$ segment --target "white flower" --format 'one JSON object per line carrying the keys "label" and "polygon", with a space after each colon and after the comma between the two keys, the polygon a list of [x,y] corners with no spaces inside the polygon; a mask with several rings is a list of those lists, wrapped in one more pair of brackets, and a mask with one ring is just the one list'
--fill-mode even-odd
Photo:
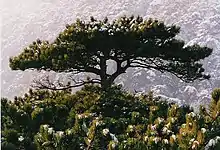
{"label": "white flower", "polygon": [[159,141],[159,138],[157,137],[156,136],[153,140],[155,143],[156,145]]}
{"label": "white flower", "polygon": [[193,144],[192,149],[195,149],[196,147],[196,145],[194,145]]}
{"label": "white flower", "polygon": [[194,141],[195,139],[194,138],[190,140],[189,142],[190,146]]}
{"label": "white flower", "polygon": [[118,27],[116,30],[117,32],[121,30],[119,29]]}
{"label": "white flower", "polygon": [[118,143],[118,140],[114,134],[110,133],[111,138],[117,143]]}
{"label": "white flower", "polygon": [[18,139],[18,141],[22,142],[24,139],[23,135],[22,137],[21,135]]}
{"label": "white flower", "polygon": [[168,144],[170,142],[166,139],[163,140],[165,144]]}
{"label": "white flower", "polygon": [[89,142],[87,143],[91,143],[91,140],[90,139],[86,140]]}
{"label": "white flower", "polygon": [[151,130],[156,130],[156,124],[152,126],[151,124]]}
{"label": "white flower", "polygon": [[51,134],[52,134],[53,130],[52,126],[51,128],[48,128],[48,133]]}
{"label": "white flower", "polygon": [[90,113],[89,116],[96,116],[96,113]]}
{"label": "white flower", "polygon": [[176,136],[174,134],[171,136],[175,142],[176,139]]}
{"label": "white flower", "polygon": [[83,115],[79,114],[78,115],[78,119],[82,119],[83,117]]}
{"label": "white flower", "polygon": [[41,126],[45,129],[49,127],[49,125],[43,125]]}
{"label": "white flower", "polygon": [[97,30],[98,28],[96,25],[93,29],[93,30]]}
{"label": "white flower", "polygon": [[98,120],[95,124],[96,127],[100,125],[99,121]]}
{"label": "white flower", "polygon": [[133,129],[133,125],[129,125],[128,127],[129,129]]}
{"label": "white flower", "polygon": [[193,117],[195,117],[196,116],[194,112],[192,112],[189,114]]}
{"label": "white flower", "polygon": [[165,120],[162,118],[158,117],[158,122],[159,124],[163,122]]}
{"label": "white flower", "polygon": [[117,142],[116,144],[113,140],[111,143],[111,148],[114,149],[115,149],[115,148],[117,144]]}
{"label": "white flower", "polygon": [[124,107],[123,106],[122,110],[126,110],[128,108]]}
{"label": "white flower", "polygon": [[123,143],[127,143],[127,140],[123,140]]}
{"label": "white flower", "polygon": [[106,31],[108,29],[105,27],[101,27],[100,31]]}
{"label": "white flower", "polygon": [[198,141],[194,141],[193,144],[194,145],[199,145],[199,142]]}
{"label": "white flower", "polygon": [[171,118],[171,122],[174,123],[175,121],[175,119],[173,118]]}
{"label": "white flower", "polygon": [[204,133],[206,132],[206,129],[205,128],[201,128],[201,132]]}
{"label": "white flower", "polygon": [[155,111],[156,110],[155,106],[152,110],[153,111]]}
{"label": "white flower", "polygon": [[109,29],[108,32],[110,33],[114,30],[111,29]]}
{"label": "white flower", "polygon": [[214,139],[211,139],[208,143],[209,147],[211,147],[215,145],[216,144]]}
{"label": "white flower", "polygon": [[64,132],[62,131],[57,131],[57,133],[61,138],[63,136]]}
{"label": "white flower", "polygon": [[103,129],[103,135],[105,136],[109,133],[109,129]]}
{"label": "white flower", "polygon": [[164,127],[162,130],[162,131],[163,134],[167,133],[167,129],[168,131],[167,127]]}
{"label": "white flower", "polygon": [[167,130],[167,134],[170,134],[172,131],[171,130]]}
{"label": "white flower", "polygon": [[113,141],[112,146],[112,148],[115,148],[116,145]]}
{"label": "white flower", "polygon": [[131,24],[130,29],[132,29],[135,25],[133,22],[132,25]]}
{"label": "white flower", "polygon": [[195,139],[194,138],[189,141],[192,142],[195,140]]}
{"label": "white flower", "polygon": [[145,136],[144,139],[144,141],[147,141],[148,140],[148,136]]}

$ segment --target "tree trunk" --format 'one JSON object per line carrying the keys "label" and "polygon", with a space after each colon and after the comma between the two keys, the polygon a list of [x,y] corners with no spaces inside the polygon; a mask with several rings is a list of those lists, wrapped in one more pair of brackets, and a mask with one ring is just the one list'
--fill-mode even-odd
{"label": "tree trunk", "polygon": [[102,89],[105,90],[109,87],[109,83],[107,73],[106,74],[107,70],[107,66],[105,57],[101,57],[100,60],[100,71],[101,85]]}
{"label": "tree trunk", "polygon": [[104,80],[101,81],[101,86],[104,91],[105,91],[112,86],[113,82],[112,82],[108,79]]}

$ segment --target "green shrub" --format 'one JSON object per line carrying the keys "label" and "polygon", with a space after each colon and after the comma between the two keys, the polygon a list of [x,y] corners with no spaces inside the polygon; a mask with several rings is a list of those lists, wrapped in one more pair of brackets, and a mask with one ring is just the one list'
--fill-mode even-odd
{"label": "green shrub", "polygon": [[13,102],[3,98],[1,107],[2,113],[2,121],[1,125],[2,135],[1,140],[3,149],[28,149],[51,150],[55,149],[60,150],[84,149],[99,150],[105,149],[112,150],[117,149],[121,150],[126,149],[132,150],[171,149],[204,149],[206,147],[212,149],[219,149],[220,115],[220,99],[218,95],[220,94],[220,89],[214,90],[210,104],[208,108],[201,106],[199,113],[195,113],[189,106],[181,106],[166,101],[154,96],[150,93],[143,95],[135,95],[124,91],[119,87],[115,86],[104,92],[97,86],[91,85],[87,85],[73,95],[68,91],[56,92],[39,90],[35,91],[30,90],[24,97],[15,97]]}

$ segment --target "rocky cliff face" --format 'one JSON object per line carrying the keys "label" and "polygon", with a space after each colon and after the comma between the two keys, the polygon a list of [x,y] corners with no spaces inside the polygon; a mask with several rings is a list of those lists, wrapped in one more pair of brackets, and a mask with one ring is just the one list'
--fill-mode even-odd
{"label": "rocky cliff face", "polygon": [[[131,90],[144,91],[152,90],[165,97],[172,97],[174,101],[184,102],[192,104],[205,103],[209,99],[209,95],[212,89],[216,87],[220,87],[220,0],[214,0],[154,0],[81,0],[77,1],[69,0],[37,0],[33,1],[27,0],[18,1],[8,0],[3,0],[1,7],[2,23],[2,37],[1,35],[2,42],[1,69],[2,87],[1,92],[2,96],[12,98],[16,95],[20,95],[27,91],[32,80],[43,74],[38,72],[28,71],[23,72],[19,71],[11,71],[8,65],[8,60],[10,56],[16,55],[27,45],[37,38],[52,40],[64,27],[66,23],[70,23],[77,18],[87,19],[93,15],[100,19],[107,16],[111,19],[124,15],[140,15],[146,18],[157,18],[164,21],[169,24],[176,24],[181,26],[181,33],[178,37],[185,40],[190,44],[197,43],[202,45],[206,45],[214,49],[212,56],[204,60],[205,67],[207,71],[213,77],[208,81],[196,82],[189,84],[184,83],[175,77],[169,74],[162,74],[156,71],[140,69],[127,70],[129,71],[125,74],[118,78],[118,82],[122,83],[125,87]],[[54,78],[57,75],[53,74]]]}

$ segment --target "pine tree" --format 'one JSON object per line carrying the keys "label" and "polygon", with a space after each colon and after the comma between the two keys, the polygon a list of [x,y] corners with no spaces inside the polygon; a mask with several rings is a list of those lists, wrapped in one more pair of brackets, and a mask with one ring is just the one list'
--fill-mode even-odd
{"label": "pine tree", "polygon": [[[73,79],[73,84],[63,85],[61,89],[65,89],[78,86],[81,86],[87,83],[94,83],[101,84],[102,88],[105,89],[113,84],[115,79],[120,75],[127,72],[125,71],[129,68],[135,68],[137,67],[157,70],[161,72],[168,72],[187,82],[193,81],[197,79],[208,79],[209,75],[204,74],[204,69],[200,61],[201,60],[207,57],[212,53],[212,49],[206,47],[202,47],[196,44],[191,46],[186,46],[184,41],[177,39],[176,35],[180,32],[180,28],[174,25],[166,25],[161,21],[149,19],[150,20],[145,20],[141,17],[128,17],[124,16],[111,22],[106,18],[103,20],[96,20],[95,18],[91,17],[90,21],[86,22],[79,19],[71,25],[67,25],[65,30],[59,34],[57,38],[51,43],[38,39],[24,49],[22,53],[16,57],[10,58],[10,65],[11,69],[16,70],[36,69],[39,70],[52,70],[58,72],[91,73],[97,75],[99,78],[88,79],[87,81],[76,81]],[[108,68],[107,63],[110,59],[115,62],[117,68],[115,72],[111,74],[107,73]],[[49,82],[49,80],[45,80],[39,84],[41,88],[54,89],[58,87]]]}

